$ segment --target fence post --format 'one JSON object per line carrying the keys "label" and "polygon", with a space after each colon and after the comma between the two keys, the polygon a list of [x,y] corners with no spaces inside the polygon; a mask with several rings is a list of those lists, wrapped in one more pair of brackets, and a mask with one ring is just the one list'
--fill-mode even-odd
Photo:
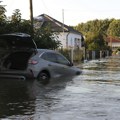
{"label": "fence post", "polygon": [[102,57],[102,51],[100,51],[100,60]]}
{"label": "fence post", "polygon": [[94,61],[95,57],[95,51],[92,51],[92,58]]}
{"label": "fence post", "polygon": [[73,64],[73,50],[75,49],[71,48],[71,61]]}
{"label": "fence post", "polygon": [[109,51],[107,49],[107,58],[109,55]]}

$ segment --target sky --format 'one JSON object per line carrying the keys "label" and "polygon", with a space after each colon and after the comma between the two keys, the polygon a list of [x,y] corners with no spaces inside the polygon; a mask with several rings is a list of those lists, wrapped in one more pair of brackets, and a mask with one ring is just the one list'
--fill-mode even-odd
{"label": "sky", "polygon": [[[64,24],[72,26],[78,25],[80,23],[84,23],[91,20],[100,19],[112,19],[110,18],[120,19],[120,0],[32,0],[33,4],[33,17],[35,17],[42,14],[46,14],[61,22],[64,22]],[[1,0],[4,1],[0,4],[5,5],[7,6],[5,7],[7,11],[6,14],[7,16],[11,16],[15,9],[20,9],[21,14],[23,19],[30,19],[30,8],[29,1],[31,0]]]}

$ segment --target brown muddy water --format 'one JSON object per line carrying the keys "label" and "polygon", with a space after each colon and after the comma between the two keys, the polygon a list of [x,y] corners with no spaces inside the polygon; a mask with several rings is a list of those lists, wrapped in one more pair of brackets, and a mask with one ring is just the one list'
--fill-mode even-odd
{"label": "brown muddy water", "polygon": [[37,80],[29,81],[6,79],[8,80],[0,79],[0,120],[120,120],[120,57],[115,56],[104,59],[88,61],[78,66],[83,70],[82,75],[71,77],[67,76],[64,78],[60,78],[55,80],[51,80],[50,84],[44,85],[40,84]]}

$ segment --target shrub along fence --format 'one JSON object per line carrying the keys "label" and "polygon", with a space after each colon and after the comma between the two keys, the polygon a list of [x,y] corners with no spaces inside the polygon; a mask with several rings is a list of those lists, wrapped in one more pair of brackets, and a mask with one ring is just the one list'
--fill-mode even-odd
{"label": "shrub along fence", "polygon": [[100,51],[96,50],[98,51],[87,51],[89,50],[85,51],[84,49],[59,49],[58,51],[63,54],[66,58],[75,64],[80,64],[81,63],[85,60],[92,60],[104,58],[110,56],[111,56],[111,52],[107,50]]}
{"label": "shrub along fence", "polygon": [[84,60],[83,57],[84,55],[83,50],[79,49],[59,49],[58,51],[63,54],[66,58],[75,64],[79,64],[80,63]]}

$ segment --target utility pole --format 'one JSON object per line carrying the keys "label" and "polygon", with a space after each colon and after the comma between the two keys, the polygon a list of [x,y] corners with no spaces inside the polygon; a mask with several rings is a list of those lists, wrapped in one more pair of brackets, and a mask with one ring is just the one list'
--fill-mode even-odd
{"label": "utility pole", "polygon": [[62,13],[63,25],[63,34],[64,32],[64,9],[62,9]]}
{"label": "utility pole", "polygon": [[28,1],[30,2],[30,18],[31,22],[32,34],[32,38],[34,34],[33,23],[33,7],[32,0]]}

